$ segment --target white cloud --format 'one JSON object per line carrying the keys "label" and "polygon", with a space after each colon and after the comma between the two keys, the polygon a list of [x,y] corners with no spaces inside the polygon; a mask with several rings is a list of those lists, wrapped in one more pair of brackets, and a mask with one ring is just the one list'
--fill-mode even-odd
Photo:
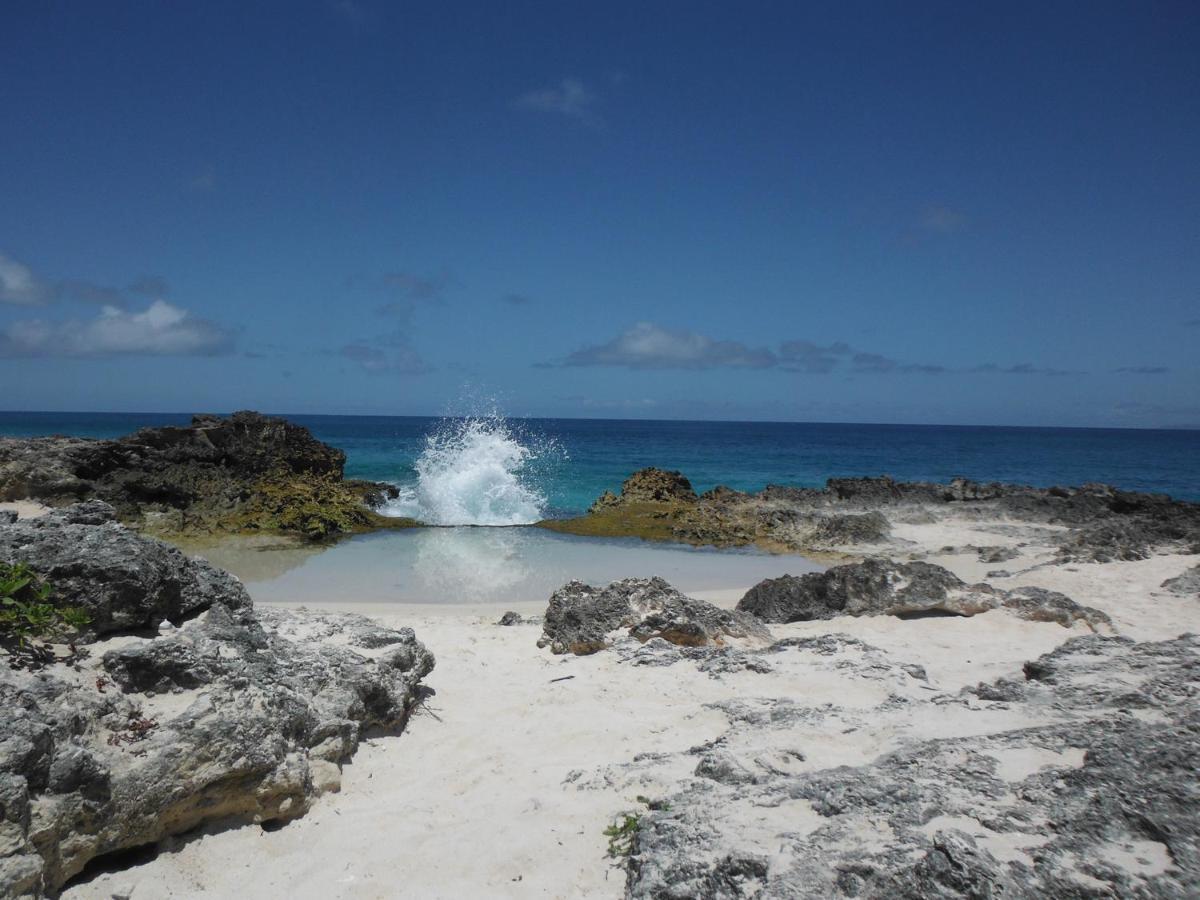
{"label": "white cloud", "polygon": [[37,278],[27,266],[3,254],[0,254],[0,303],[29,306],[46,304],[54,297],[52,288]]}
{"label": "white cloud", "polygon": [[777,357],[767,348],[750,348],[740,342],[717,340],[692,332],[668,330],[643,321],[604,344],[585,348],[569,355],[563,363],[569,366],[621,366],[638,369],[704,369],[722,367],[767,368],[777,365]]}
{"label": "white cloud", "polygon": [[519,109],[562,115],[579,121],[591,127],[599,127],[603,122],[594,109],[596,98],[579,80],[566,78],[558,86],[530,91],[514,99],[513,105]]}
{"label": "white cloud", "polygon": [[132,312],[113,306],[103,306],[98,317],[88,320],[71,319],[62,321],[30,320],[15,322],[0,331],[0,357],[106,357],[126,355],[215,355],[229,351],[234,343],[230,331],[214,323],[193,317],[185,310],[157,299],[141,312]]}
{"label": "white cloud", "polygon": [[918,219],[919,225],[924,229],[935,233],[950,234],[964,230],[969,223],[967,216],[957,210],[941,205],[934,205],[923,210]]}
{"label": "white cloud", "polygon": [[360,365],[365,372],[374,375],[420,375],[432,371],[432,367],[413,349],[402,343],[397,343],[392,351],[360,341],[342,347],[338,352],[343,357]]}

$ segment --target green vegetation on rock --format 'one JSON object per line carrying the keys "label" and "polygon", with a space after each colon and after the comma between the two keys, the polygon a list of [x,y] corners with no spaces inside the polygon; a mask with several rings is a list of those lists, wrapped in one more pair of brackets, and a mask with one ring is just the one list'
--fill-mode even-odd
{"label": "green vegetation on rock", "polygon": [[35,649],[34,642],[43,641],[71,631],[77,631],[87,626],[91,620],[86,610],[75,606],[58,606],[51,599],[54,587],[41,578],[24,563],[0,563],[0,645],[14,647],[20,654]]}

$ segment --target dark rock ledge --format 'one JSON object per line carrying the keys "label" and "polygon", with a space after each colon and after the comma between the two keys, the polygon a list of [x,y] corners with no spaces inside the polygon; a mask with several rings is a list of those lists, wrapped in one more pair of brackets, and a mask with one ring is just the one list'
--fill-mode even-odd
{"label": "dark rock ledge", "polygon": [[237,412],[230,416],[196,415],[188,427],[145,428],[117,440],[96,440],[58,436],[27,439],[0,439],[0,501],[29,499],[55,507],[95,498],[109,503],[124,523],[160,534],[258,531],[292,533],[315,539],[376,528],[412,525],[411,520],[384,517],[372,510],[396,490],[391,485],[343,479],[345,453],[316,440],[305,427],[254,412]]}
{"label": "dark rock ledge", "polygon": [[1109,616],[1100,610],[1077,604],[1063,594],[1032,586],[1003,592],[986,584],[968,584],[943,567],[923,562],[899,563],[879,558],[870,558],[861,563],[833,567],[823,572],[765,580],[752,588],[736,606],[739,611],[755,615],[764,622],[777,623],[830,619],[837,616],[886,615],[913,617],[933,615],[971,616],[994,609],[1005,609],[1022,619],[1057,623],[1067,628],[1080,621],[1095,631],[1113,627]]}
{"label": "dark rock ledge", "polygon": [[302,815],[320,792],[338,787],[341,763],[352,756],[367,729],[402,727],[435,660],[410,629],[382,629],[363,617],[254,609],[242,585],[234,578],[159,541],[139,537],[114,521],[111,507],[93,502],[56,511],[39,520],[0,523],[0,563],[25,562],[55,586],[54,599],[86,608],[93,622],[71,658],[20,669],[14,646],[0,646],[0,897],[37,897],[52,894],[96,857],[146,845],[214,821],[284,821]]}
{"label": "dark rock ledge", "polygon": [[1043,488],[955,479],[949,483],[897,482],[889,477],[829,478],[824,489],[770,486],[753,495],[719,486],[698,496],[683,474],[649,467],[634,473],[625,481],[619,495],[606,491],[583,517],[538,523],[543,527],[561,532],[599,536],[630,536],[703,545],[736,546],[756,544],[768,550],[794,552],[844,552],[886,543],[894,518],[918,519],[966,513],[975,517],[1041,525],[1067,526],[1058,550],[1059,561],[1100,562],[1144,559],[1160,551],[1200,553],[1200,504],[1175,500],[1165,495],[1123,491],[1104,484]]}

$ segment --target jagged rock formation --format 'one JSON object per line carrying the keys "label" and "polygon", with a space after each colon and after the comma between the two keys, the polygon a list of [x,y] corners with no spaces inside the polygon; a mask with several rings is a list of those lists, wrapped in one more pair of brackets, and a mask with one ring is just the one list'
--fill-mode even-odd
{"label": "jagged rock formation", "polygon": [[89,629],[93,634],[156,628],[165,620],[177,624],[216,604],[235,611],[249,608],[249,598],[241,584],[228,573],[187,557],[181,551],[161,541],[143,538],[116,522],[115,510],[104,502],[95,500],[55,510],[43,517],[12,522],[0,529],[0,562],[14,564],[23,561],[54,585],[57,593],[86,610],[92,620]]}
{"label": "jagged rock formation", "polygon": [[33,499],[55,507],[87,499],[100,499],[114,506],[120,519],[130,525],[165,532],[204,531],[276,531],[297,533],[313,538],[398,524],[368,508],[395,489],[387,485],[343,480],[344,452],[317,441],[305,427],[252,412],[238,412],[226,418],[198,414],[187,427],[146,428],[114,441],[61,437],[0,440],[0,500]]}
{"label": "jagged rock formation", "polygon": [[[1026,681],[1002,681],[929,700],[982,721],[1012,721],[1019,715],[1036,724],[1014,729],[964,728],[970,736],[911,743],[866,765],[804,770],[803,754],[787,749],[811,730],[811,717],[830,714],[778,702],[765,712],[730,708],[731,732],[714,747],[695,748],[694,776],[641,812],[629,862],[627,896],[636,898],[847,897],[875,898],[984,897],[1191,897],[1200,892],[1200,765],[1200,697],[1194,688],[1200,669],[1200,638],[1188,636],[1160,643],[1135,644],[1123,638],[1080,637],[1026,666]],[[741,747],[756,747],[754,760],[739,754]]]}
{"label": "jagged rock formation", "polygon": [[833,567],[823,572],[765,580],[749,590],[736,606],[739,611],[749,613],[770,624],[833,618],[837,616],[888,615],[911,617],[935,614],[970,616],[1002,607],[1025,619],[1054,622],[1067,627],[1080,620],[1093,629],[1112,626],[1109,617],[1100,610],[1079,605],[1061,594],[1039,588],[1020,588],[1004,592],[985,584],[967,584],[945,568],[924,562],[900,563],[873,557],[861,563]]}
{"label": "jagged rock formation", "polygon": [[627,479],[619,496],[606,492],[582,518],[539,523],[554,530],[587,535],[628,536],[722,546],[759,545],[771,550],[852,550],[858,545],[878,544],[888,538],[891,520],[963,514],[1066,527],[1057,554],[1061,561],[1141,560],[1161,550],[1200,554],[1200,504],[1177,501],[1163,495],[1122,491],[1106,485],[1090,484],[1075,488],[1039,488],[955,479],[948,484],[898,482],[888,477],[830,478],[823,490],[770,486],[754,495],[719,486],[697,497],[681,474],[646,468]]}
{"label": "jagged rock formation", "polygon": [[543,622],[543,631],[538,647],[549,647],[553,653],[590,654],[608,647],[619,637],[630,635],[643,643],[657,637],[680,646],[723,645],[728,637],[762,643],[770,640],[769,631],[754,617],[743,613],[720,609],[712,604],[687,597],[659,577],[647,579],[628,578],[598,589],[576,581],[569,582],[552,595]]}
{"label": "jagged rock formation", "polygon": [[11,668],[13,647],[0,648],[0,896],[35,897],[51,894],[95,857],[148,844],[206,823],[233,818],[258,821],[285,820],[304,814],[315,795],[339,784],[339,764],[353,754],[366,729],[401,727],[417,698],[420,681],[433,667],[433,657],[408,629],[382,629],[363,617],[255,610],[240,583],[226,574],[114,523],[104,504],[94,502],[61,510],[40,521],[0,524],[0,558],[22,560],[55,584],[54,600],[87,607],[95,617],[91,634],[82,636],[76,657],[31,668]]}
{"label": "jagged rock formation", "polygon": [[1200,564],[1187,570],[1180,575],[1164,581],[1161,586],[1172,593],[1184,595],[1193,594],[1200,595]]}

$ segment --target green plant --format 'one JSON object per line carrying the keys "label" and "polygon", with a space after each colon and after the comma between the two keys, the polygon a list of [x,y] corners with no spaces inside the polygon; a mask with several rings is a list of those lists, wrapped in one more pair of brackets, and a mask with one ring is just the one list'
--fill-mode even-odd
{"label": "green plant", "polygon": [[[630,856],[642,824],[642,818],[639,813],[623,813],[620,818],[604,830],[603,834],[609,838],[607,855],[612,858],[626,858]],[[637,795],[636,800],[651,810],[668,810],[670,805],[661,801],[654,801],[644,795]]]}
{"label": "green plant", "polygon": [[39,576],[24,563],[0,563],[0,642],[16,645],[20,651],[29,650],[32,641],[43,641],[63,631],[83,629],[92,620],[85,609],[74,606],[57,606],[51,599],[54,587]]}
{"label": "green plant", "polygon": [[607,854],[612,858],[628,857],[632,852],[634,843],[641,824],[641,817],[635,813],[626,813],[616,822],[604,830],[603,834],[609,838]]}

